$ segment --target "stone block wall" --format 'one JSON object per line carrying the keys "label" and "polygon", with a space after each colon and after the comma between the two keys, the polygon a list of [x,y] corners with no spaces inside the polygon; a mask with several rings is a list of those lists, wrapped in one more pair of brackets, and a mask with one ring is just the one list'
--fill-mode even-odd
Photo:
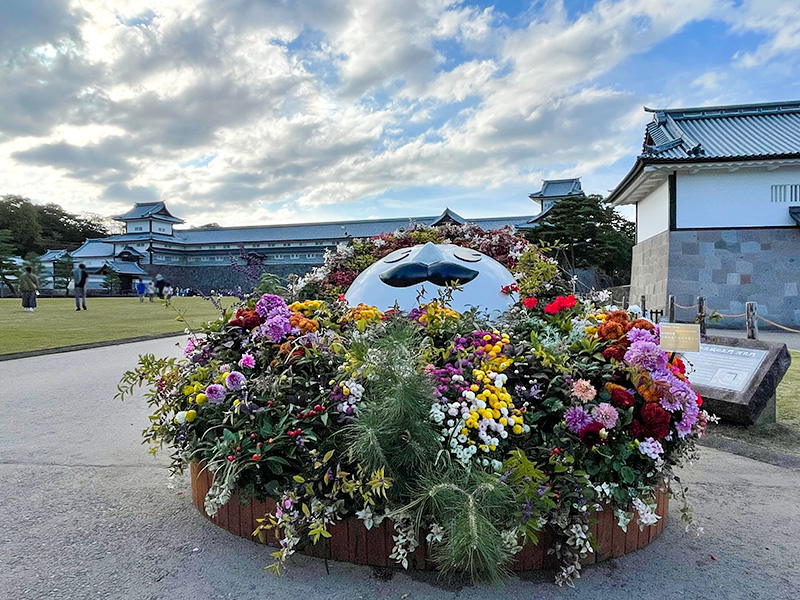
{"label": "stone block wall", "polygon": [[[233,271],[230,265],[220,266],[189,266],[167,265],[141,265],[153,279],[159,273],[172,285],[181,288],[192,288],[207,294],[212,290],[234,290],[239,287],[248,292],[254,285],[247,281],[244,274]],[[289,274],[303,275],[318,263],[288,263],[283,265],[269,265],[269,272],[276,274],[285,282]]]}
{"label": "stone block wall", "polygon": [[[686,306],[695,305],[697,296],[703,296],[709,309],[728,314],[744,314],[746,301],[757,301],[759,314],[783,325],[797,328],[800,323],[800,227],[794,228],[769,228],[698,230],[675,231],[669,233],[669,281],[667,293],[675,295],[677,303]],[[720,326],[744,328],[744,318],[722,320]],[[693,318],[692,311],[677,310],[677,320],[689,321]],[[759,327],[765,329],[771,327],[760,321]]]}
{"label": "stone block wall", "polygon": [[652,309],[660,309],[665,307],[667,302],[667,284],[670,255],[670,232],[666,231],[640,242],[633,247],[631,281],[629,303],[634,304],[639,304],[641,295],[646,296],[647,308]]}

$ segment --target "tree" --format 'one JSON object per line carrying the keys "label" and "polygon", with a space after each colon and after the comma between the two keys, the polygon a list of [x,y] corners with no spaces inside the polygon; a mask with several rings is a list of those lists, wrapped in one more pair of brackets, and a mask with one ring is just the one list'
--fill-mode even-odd
{"label": "tree", "polygon": [[549,245],[561,245],[556,257],[564,269],[571,271],[575,269],[594,268],[612,278],[615,284],[629,283],[631,263],[631,254],[635,239],[635,226],[615,212],[598,194],[584,197],[568,197],[558,200],[539,221],[539,226],[527,232],[526,237],[533,243],[543,242]]}
{"label": "tree", "polygon": [[73,276],[72,273],[74,266],[73,259],[69,254],[65,254],[62,258],[53,261],[53,281],[54,289],[63,289],[66,291]]}
{"label": "tree", "polygon": [[0,229],[5,229],[11,231],[13,244],[18,255],[22,256],[32,252],[41,254],[44,250],[42,236],[42,229],[35,206],[28,199],[14,195],[5,195],[0,201]]}
{"label": "tree", "polygon": [[16,279],[19,274],[19,265],[14,259],[16,258],[14,245],[12,244],[13,234],[9,229],[0,229],[0,280],[10,291],[13,296],[16,292],[12,279]]}
{"label": "tree", "polygon": [[113,271],[109,271],[105,276],[102,285],[104,289],[108,290],[109,295],[113,295],[115,291],[119,291],[121,284],[121,280],[118,274]]}

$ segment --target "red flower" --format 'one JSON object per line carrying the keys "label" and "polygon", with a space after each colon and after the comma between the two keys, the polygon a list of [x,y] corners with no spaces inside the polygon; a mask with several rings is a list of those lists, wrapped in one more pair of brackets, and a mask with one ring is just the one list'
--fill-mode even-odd
{"label": "red flower", "polygon": [[634,396],[625,389],[614,387],[611,391],[611,401],[613,405],[619,408],[626,408],[634,405]]}
{"label": "red flower", "polygon": [[513,292],[518,292],[519,290],[518,284],[515,281],[514,283],[507,285],[501,287],[501,292],[504,294],[509,295]]}
{"label": "red flower", "polygon": [[649,424],[653,425],[658,424],[669,423],[671,416],[669,412],[667,411],[656,402],[649,402],[642,407],[641,413],[641,417],[645,424]]}
{"label": "red flower", "polygon": [[522,302],[523,306],[528,309],[532,309],[535,308],[538,304],[538,300],[534,297],[526,297]]}
{"label": "red flower", "polygon": [[574,295],[570,294],[569,296],[559,296],[552,302],[545,307],[544,312],[548,314],[555,314],[562,310],[571,308],[575,306],[577,302]]}
{"label": "red flower", "polygon": [[618,361],[623,361],[626,350],[622,346],[615,344],[607,348],[602,352],[603,356],[606,360],[616,359]]}
{"label": "red flower", "polygon": [[594,446],[603,444],[606,440],[600,437],[600,430],[603,429],[603,425],[598,422],[594,421],[581,430],[579,435],[581,440],[586,446],[590,448]]}
{"label": "red flower", "polygon": [[262,323],[261,318],[255,310],[250,308],[242,308],[237,311],[235,317],[229,323],[229,324],[240,327],[247,330],[251,330],[257,327]]}
{"label": "red flower", "polygon": [[633,419],[629,427],[630,434],[637,439],[644,439],[642,425],[637,419]]}
{"label": "red flower", "polygon": [[703,402],[702,396],[698,393],[697,396],[697,406],[700,407],[702,406]]}
{"label": "red flower", "polygon": [[669,423],[658,423],[656,424],[645,424],[642,428],[642,437],[651,437],[657,441],[669,436]]}

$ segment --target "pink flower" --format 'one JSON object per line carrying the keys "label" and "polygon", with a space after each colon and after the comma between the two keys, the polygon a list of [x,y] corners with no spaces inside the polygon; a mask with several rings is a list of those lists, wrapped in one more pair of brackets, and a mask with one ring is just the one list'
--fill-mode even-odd
{"label": "pink flower", "polygon": [[616,424],[618,420],[618,412],[611,404],[603,402],[593,409],[592,414],[594,420],[602,424],[605,429],[612,429]]}
{"label": "pink flower", "polygon": [[572,383],[572,396],[585,403],[595,398],[597,392],[593,385],[587,380],[583,379],[579,379]]}
{"label": "pink flower", "polygon": [[255,367],[255,360],[254,356],[249,353],[244,353],[239,362],[239,366],[243,368],[249,368],[251,369]]}

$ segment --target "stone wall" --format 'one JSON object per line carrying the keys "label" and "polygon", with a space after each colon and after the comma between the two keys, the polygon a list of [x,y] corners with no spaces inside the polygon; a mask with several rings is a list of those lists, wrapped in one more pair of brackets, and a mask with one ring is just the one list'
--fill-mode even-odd
{"label": "stone wall", "polygon": [[[744,314],[746,301],[757,301],[759,314],[783,325],[797,328],[800,323],[800,227],[794,228],[765,228],[674,231],[670,233],[669,254],[669,280],[668,293],[675,295],[677,303],[686,306],[695,305],[697,296],[703,296],[709,309],[728,314]],[[719,326],[744,328],[744,318],[724,319]],[[677,320],[689,321],[693,315],[690,310],[677,310]],[[766,330],[771,327],[760,321],[759,327]]]}
{"label": "stone wall", "polygon": [[667,303],[667,280],[670,255],[670,232],[664,231],[633,246],[630,294],[629,304],[639,304],[641,295],[646,296],[647,308],[652,309],[660,309],[665,307]]}
{"label": "stone wall", "polygon": [[[247,282],[244,274],[233,271],[230,265],[220,266],[189,266],[167,265],[141,265],[153,279],[159,273],[172,285],[181,288],[191,288],[207,294],[211,290],[234,290],[239,287],[248,292],[255,284]],[[303,275],[319,263],[288,263],[284,265],[269,265],[269,272],[278,275],[284,283],[289,274]]]}

